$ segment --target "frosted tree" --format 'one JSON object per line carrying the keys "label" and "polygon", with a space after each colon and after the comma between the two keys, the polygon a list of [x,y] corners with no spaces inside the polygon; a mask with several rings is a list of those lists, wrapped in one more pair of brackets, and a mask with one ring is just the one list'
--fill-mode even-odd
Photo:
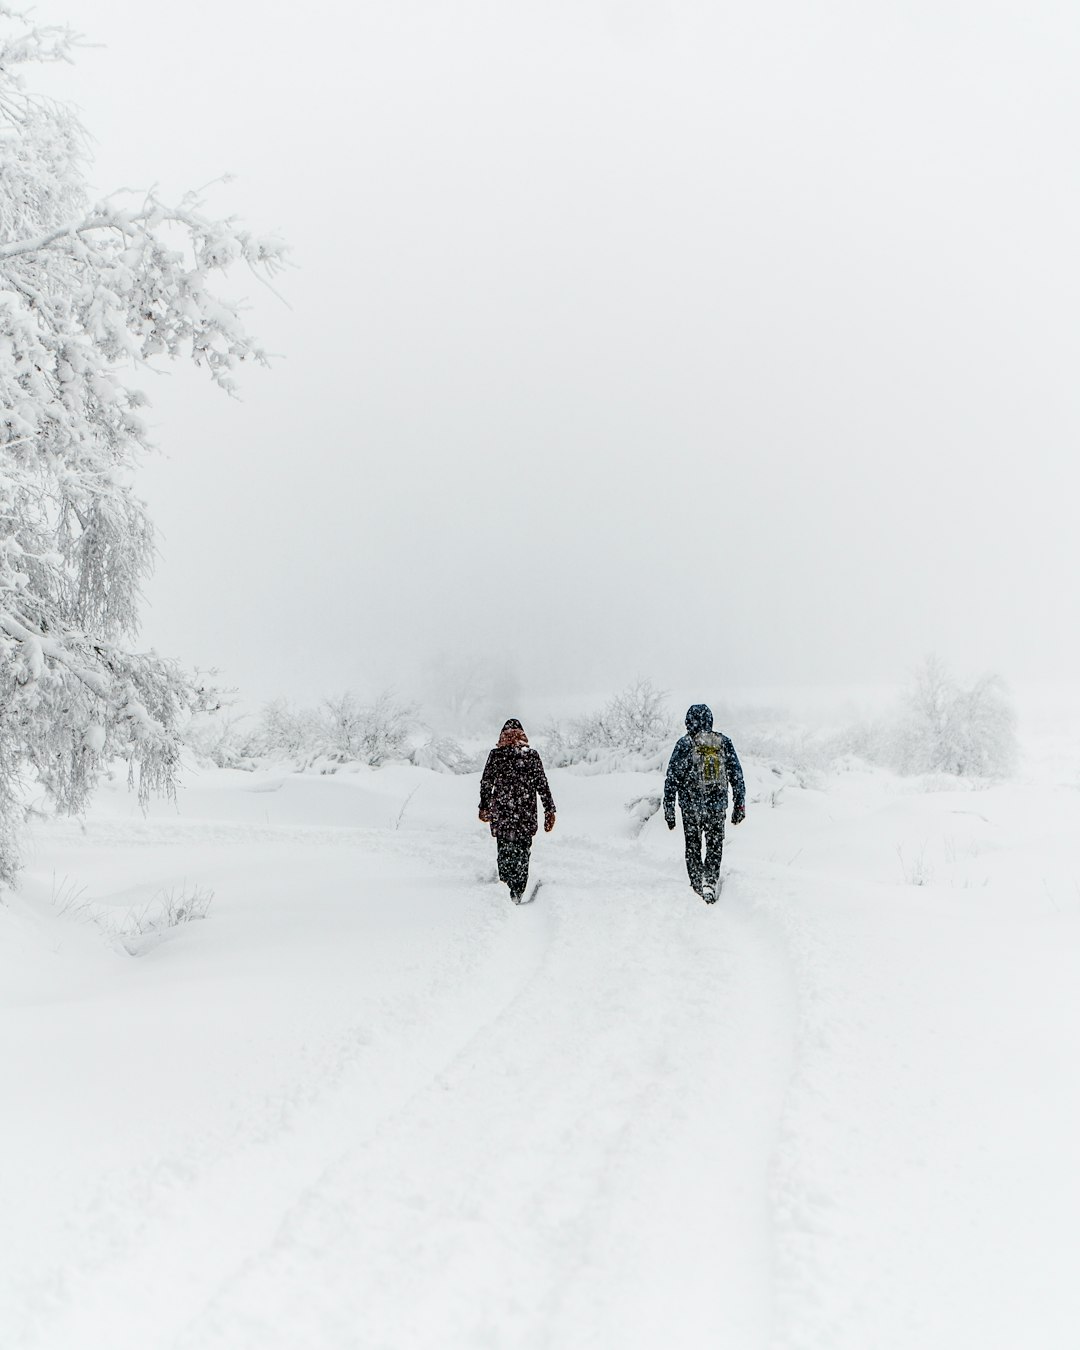
{"label": "frosted tree", "polygon": [[362,704],[351,691],[323,701],[324,731],[324,754],[339,762],[360,762],[376,767],[390,760],[405,758],[407,751],[409,729],[416,717],[416,709],[410,704],[399,701],[390,690],[383,690],[371,704]]}
{"label": "frosted tree", "polygon": [[671,735],[673,726],[666,704],[666,692],[657,688],[651,680],[639,678],[610,699],[601,710],[563,725],[553,724],[546,729],[546,739],[554,762],[564,765],[622,754],[637,755],[655,753]]}
{"label": "frosted tree", "polygon": [[171,206],[154,195],[119,194],[94,203],[86,194],[86,134],[69,108],[30,93],[22,75],[28,63],[70,60],[76,43],[70,30],[35,26],[0,1],[0,876],[10,879],[15,866],[20,783],[29,775],[37,777],[63,812],[81,810],[105,759],[123,755],[140,794],[172,788],[178,755],[178,724],[204,697],[176,663],[136,649],[140,587],[153,563],[153,527],[133,487],[134,472],[150,441],[140,411],[147,401],[134,382],[155,358],[189,358],[229,393],[238,363],[266,359],[245,328],[237,305],[214,293],[214,277],[236,262],[270,275],[282,264],[283,245],[207,215],[194,194]]}
{"label": "frosted tree", "polygon": [[666,709],[666,692],[656,688],[650,680],[639,678],[614,697],[601,714],[601,721],[613,745],[635,752],[645,751],[670,734],[671,720]]}
{"label": "frosted tree", "polygon": [[1015,712],[999,677],[985,674],[967,688],[958,685],[939,658],[930,655],[916,672],[905,699],[905,709],[897,730],[895,757],[898,769],[907,773],[938,772],[962,776],[990,777],[1011,774],[1018,757]]}
{"label": "frosted tree", "polygon": [[361,758],[366,737],[368,720],[366,712],[355,695],[350,690],[339,695],[324,699],[322,704],[323,726],[323,749],[329,756],[342,762],[355,762]]}

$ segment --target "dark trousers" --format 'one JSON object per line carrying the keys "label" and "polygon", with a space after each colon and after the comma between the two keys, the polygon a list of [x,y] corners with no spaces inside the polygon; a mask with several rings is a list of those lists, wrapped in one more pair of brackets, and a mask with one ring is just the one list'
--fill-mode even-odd
{"label": "dark trousers", "polygon": [[[705,885],[715,888],[720,873],[725,827],[725,816],[717,812],[708,812],[700,815],[688,814],[684,810],[682,817],[684,831],[686,865],[691,887],[700,895]],[[703,843],[705,848],[704,860],[702,854]]]}
{"label": "dark trousers", "polygon": [[497,860],[499,880],[507,885],[512,895],[522,895],[527,887],[532,838],[516,839],[504,838],[500,836],[497,840]]}

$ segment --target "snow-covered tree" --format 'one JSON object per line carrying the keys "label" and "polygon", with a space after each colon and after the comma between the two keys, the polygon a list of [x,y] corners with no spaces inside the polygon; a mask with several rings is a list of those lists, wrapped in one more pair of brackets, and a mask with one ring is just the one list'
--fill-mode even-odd
{"label": "snow-covered tree", "polygon": [[21,72],[29,62],[70,60],[76,43],[69,29],[36,27],[0,1],[0,875],[10,879],[14,866],[19,781],[27,772],[38,776],[62,811],[80,811],[106,758],[126,756],[140,794],[171,789],[178,756],[178,724],[201,700],[200,691],[175,662],[136,649],[140,585],[152,568],[153,528],[133,486],[134,470],[150,441],[139,411],[147,401],[134,382],[154,357],[190,358],[230,393],[239,362],[266,360],[243,324],[238,306],[214,293],[213,277],[238,261],[272,274],[282,262],[283,245],[207,215],[196,195],[168,205],[153,193],[89,200],[86,185],[86,135],[70,108],[29,92]]}
{"label": "snow-covered tree", "polygon": [[324,754],[340,762],[357,762],[378,766],[390,760],[403,758],[407,755],[409,731],[417,712],[411,704],[400,702],[390,690],[380,692],[372,704],[364,705],[350,692],[323,702],[325,735]]}
{"label": "snow-covered tree", "polygon": [[325,739],[324,719],[315,710],[303,708],[296,709],[280,696],[263,707],[255,723],[240,739],[240,753],[243,758],[251,760],[268,760],[278,759],[304,766],[321,753]]}
{"label": "snow-covered tree", "polygon": [[346,691],[338,695],[323,700],[321,712],[321,752],[343,763],[357,762],[362,758],[367,732],[367,711],[352,691]]}
{"label": "snow-covered tree", "polygon": [[962,776],[988,777],[1008,774],[1015,768],[1017,756],[1016,716],[999,676],[985,674],[966,689],[956,682],[938,657],[929,656],[916,672],[906,697],[904,712],[896,730],[895,761],[902,773],[938,772]]}
{"label": "snow-covered tree", "polygon": [[351,690],[323,700],[319,708],[293,708],[281,698],[265,706],[252,730],[240,741],[239,752],[244,759],[286,761],[303,770],[322,760],[337,764],[360,763],[376,766],[409,757],[409,734],[416,721],[416,707],[397,698],[389,689],[379,694],[372,703],[364,703]]}
{"label": "snow-covered tree", "polygon": [[561,725],[557,724],[547,727],[545,737],[554,763],[566,765],[603,757],[614,763],[610,756],[637,756],[655,754],[671,738],[673,723],[666,707],[666,693],[656,688],[651,680],[639,678],[611,698],[601,710]]}
{"label": "snow-covered tree", "polygon": [[666,709],[666,692],[656,688],[650,680],[640,678],[613,697],[600,716],[601,723],[614,745],[635,752],[643,752],[668,737],[672,721]]}
{"label": "snow-covered tree", "polygon": [[240,767],[243,760],[243,747],[247,732],[246,724],[250,715],[233,710],[224,699],[219,707],[198,711],[188,718],[180,730],[184,746],[197,762],[221,768]]}

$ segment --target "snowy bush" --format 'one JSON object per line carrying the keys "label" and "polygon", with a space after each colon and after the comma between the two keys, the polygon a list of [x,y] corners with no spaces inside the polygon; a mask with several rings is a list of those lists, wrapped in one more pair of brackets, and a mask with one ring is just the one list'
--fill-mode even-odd
{"label": "snowy bush", "polygon": [[212,277],[235,259],[269,273],[281,265],[282,245],[207,216],[194,195],[172,206],[152,193],[91,201],[86,188],[85,133],[69,108],[27,92],[20,71],[28,62],[70,60],[75,42],[65,29],[35,27],[0,1],[0,443],[0,875],[10,880],[16,863],[16,818],[20,778],[35,775],[61,811],[82,811],[102,765],[115,755],[126,758],[140,795],[172,790],[179,754],[179,724],[204,701],[202,693],[176,663],[135,649],[140,585],[150,571],[154,547],[153,527],[133,489],[133,472],[150,439],[140,412],[148,400],[130,380],[155,357],[187,357],[206,369],[212,381],[231,393],[238,363],[266,359],[243,325],[238,306],[213,293]]}
{"label": "snowy bush", "polygon": [[987,674],[966,687],[956,682],[937,658],[930,657],[920,666],[900,704],[877,715],[808,728],[783,711],[769,708],[726,710],[723,719],[740,755],[751,756],[795,772],[804,783],[813,782],[818,772],[875,765],[903,774],[977,778],[1007,775],[1014,770],[1018,752],[1015,714],[1000,678]]}
{"label": "snowy bush", "polygon": [[189,718],[181,731],[181,740],[198,762],[221,768],[237,767],[243,763],[245,738],[243,725],[248,719],[247,715],[228,710],[225,706],[198,712]]}
{"label": "snowy bush", "polygon": [[[853,709],[812,726],[776,706],[714,706],[717,726],[730,735],[742,760],[758,760],[782,780],[805,787],[821,785],[823,773],[881,767],[905,774],[979,778],[1001,776],[1013,772],[1018,754],[1015,713],[999,678],[989,674],[964,687],[952,678],[938,659],[931,658],[918,670],[900,707],[861,716]],[[543,732],[544,749],[553,766],[573,766],[581,773],[663,769],[674,737],[682,731],[667,714],[662,695],[649,681],[638,680],[592,715],[549,725]],[[757,800],[780,800],[775,786]]]}
{"label": "snowy bush", "polygon": [[324,700],[324,738],[322,752],[326,757],[341,763],[361,763],[377,766],[390,760],[406,758],[408,751],[408,735],[417,713],[412,705],[401,702],[389,691],[383,691],[371,705],[361,705],[354,695],[347,693],[335,699]]}
{"label": "snowy bush", "polygon": [[660,742],[669,740],[674,723],[665,706],[666,693],[656,689],[651,681],[639,679],[615,696],[598,717],[598,728],[614,747],[636,753],[648,752]]}
{"label": "snowy bush", "polygon": [[196,885],[185,884],[160,891],[146,903],[118,914],[115,908],[87,896],[85,887],[66,878],[53,886],[52,903],[57,913],[79,921],[89,923],[99,930],[110,943],[120,947],[130,955],[138,955],[152,946],[171,928],[206,918],[215,893]]}
{"label": "snowy bush", "polygon": [[321,707],[322,729],[320,752],[330,758],[343,763],[361,761],[364,757],[364,744],[367,737],[367,718],[366,711],[352,692],[346,692],[338,696],[325,699]]}
{"label": "snowy bush", "polygon": [[632,819],[632,828],[635,836],[640,834],[650,819],[660,811],[662,804],[662,794],[648,794],[634,799],[626,803],[626,808]]}
{"label": "snowy bush", "polygon": [[412,764],[438,772],[457,774],[477,773],[483,766],[484,755],[469,754],[455,739],[448,737],[431,737],[427,742],[412,751],[410,758]]}
{"label": "snowy bush", "polygon": [[666,695],[647,680],[639,679],[617,694],[598,712],[564,723],[551,724],[545,731],[544,736],[549,757],[556,766],[592,764],[604,769],[652,767],[658,757],[662,759],[673,736],[674,724],[665,704]]}
{"label": "snowy bush", "polygon": [[356,694],[348,692],[325,699],[316,709],[294,708],[282,698],[267,704],[240,745],[242,756],[249,761],[284,761],[304,770],[321,762],[333,766],[354,763],[377,766],[388,761],[410,758],[409,736],[417,715],[413,705],[400,701],[389,691],[381,692],[372,703],[363,703]]}
{"label": "snowy bush", "polygon": [[132,955],[137,955],[151,944],[146,939],[158,939],[171,928],[206,918],[215,893],[197,886],[191,887],[186,886],[163,890],[142,908],[133,908],[120,918],[108,918],[103,925],[107,933]]}
{"label": "snowy bush", "polygon": [[956,682],[939,659],[931,655],[916,672],[905,699],[903,709],[893,728],[891,756],[895,766],[902,774],[937,773],[958,776],[990,777],[1007,775],[1015,769],[1018,753],[1015,712],[999,676],[985,675],[966,688]]}
{"label": "snowy bush", "polygon": [[257,716],[254,725],[241,737],[240,748],[242,756],[249,760],[283,760],[303,767],[321,753],[325,738],[323,721],[315,710],[293,708],[283,697],[266,704]]}

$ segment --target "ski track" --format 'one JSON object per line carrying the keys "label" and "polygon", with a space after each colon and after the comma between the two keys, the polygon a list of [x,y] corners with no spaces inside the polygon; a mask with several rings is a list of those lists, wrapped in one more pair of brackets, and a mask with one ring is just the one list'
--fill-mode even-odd
{"label": "ski track", "polygon": [[316,858],[358,850],[383,852],[399,866],[444,878],[456,912],[435,952],[418,958],[415,988],[364,1007],[309,1055],[302,1078],[267,1100],[247,1103],[229,1131],[199,1135],[128,1177],[111,1174],[70,1216],[63,1242],[65,1265],[26,1289],[20,1346],[52,1350],[226,1350],[515,1347],[767,1346],[773,1297],[770,1166],[788,1078],[796,1017],[785,948],[771,919],[745,902],[738,877],[729,875],[720,904],[708,910],[677,879],[676,859],[654,857],[635,843],[566,837],[537,848],[533,874],[545,883],[536,906],[510,907],[502,888],[476,881],[491,868],[488,841],[438,832],[98,822],[88,827],[96,843],[119,847],[234,843],[252,839],[310,845]]}

